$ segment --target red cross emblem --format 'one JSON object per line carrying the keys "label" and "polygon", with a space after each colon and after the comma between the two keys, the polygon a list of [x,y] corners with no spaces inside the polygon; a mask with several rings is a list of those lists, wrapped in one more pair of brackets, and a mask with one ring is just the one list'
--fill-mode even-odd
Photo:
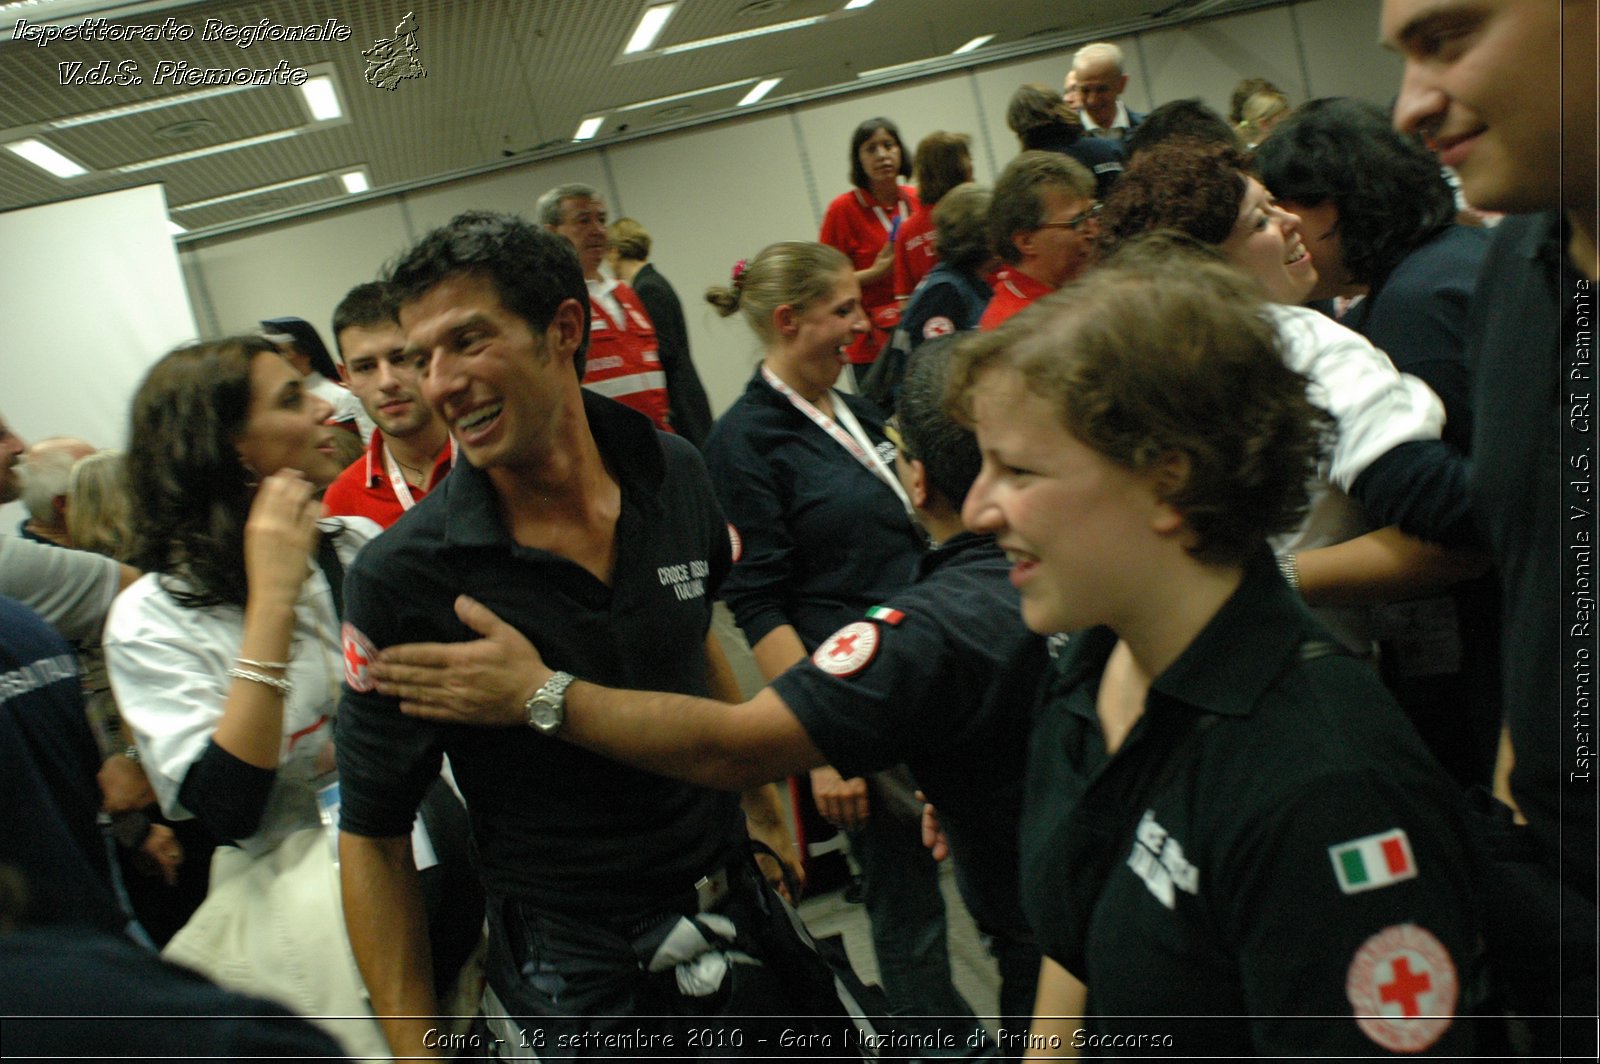
{"label": "red cross emblem", "polygon": [[365,693],[375,689],[368,667],[376,656],[376,651],[370,640],[350,623],[346,622],[342,627],[343,658],[346,684],[353,690]]}
{"label": "red cross emblem", "polygon": [[950,318],[941,315],[928,319],[923,326],[923,339],[930,339],[950,334],[955,331],[954,323]]}
{"label": "red cross emblem", "polygon": [[879,634],[877,626],[871,622],[859,621],[845,626],[831,636],[818,647],[812,658],[813,664],[823,671],[835,676],[846,677],[860,672],[872,659],[878,646]]}
{"label": "red cross emblem", "polygon": [[1368,938],[1355,955],[1347,974],[1346,991],[1358,1027],[1375,1043],[1393,1052],[1414,1053],[1433,1045],[1453,1021],[1458,989],[1457,975],[1449,953],[1434,935],[1416,924],[1393,925]]}

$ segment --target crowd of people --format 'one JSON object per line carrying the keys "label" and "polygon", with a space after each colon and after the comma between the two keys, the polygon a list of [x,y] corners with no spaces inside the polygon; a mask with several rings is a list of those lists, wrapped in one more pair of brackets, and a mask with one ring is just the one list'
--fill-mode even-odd
{"label": "crowd of people", "polygon": [[[1596,790],[1575,750],[1561,678],[1562,463],[1593,438],[1558,405],[1561,381],[1591,381],[1596,219],[1593,93],[1562,91],[1557,71],[1594,70],[1595,7],[1579,0],[1384,0],[1381,34],[1406,60],[1394,114],[1350,98],[1291,101],[1262,79],[1242,80],[1225,117],[1194,98],[1131,111],[1121,50],[1099,41],[1076,52],[1062,86],[1021,85],[1006,112],[1020,149],[988,188],[974,182],[967,134],[938,130],[910,151],[890,118],[862,121],[848,143],[850,184],[810,233],[751,250],[704,299],[752,329],[761,353],[743,394],[713,419],[674,288],[651,264],[651,234],[584,183],[557,185],[519,216],[470,210],[430,233],[337,305],[329,345],[300,317],[263,318],[261,334],[190,343],[155,360],[131,402],[125,455],[61,436],[26,445],[0,420],[0,502],[22,498],[29,517],[0,543],[0,730],[8,757],[0,864],[0,1014],[195,1015],[190,1048],[253,1055],[1001,1059],[1084,1053],[1188,1056],[1593,1055],[1596,1043]],[[794,909],[814,868],[776,784],[787,779],[799,815],[846,835],[878,962],[875,988],[813,940]],[[945,859],[999,972],[999,1015],[980,1017],[953,984],[938,863]],[[173,1055],[174,1034],[103,1025],[6,1025],[12,1052]],[[712,616],[725,602],[765,686],[742,692]]]}

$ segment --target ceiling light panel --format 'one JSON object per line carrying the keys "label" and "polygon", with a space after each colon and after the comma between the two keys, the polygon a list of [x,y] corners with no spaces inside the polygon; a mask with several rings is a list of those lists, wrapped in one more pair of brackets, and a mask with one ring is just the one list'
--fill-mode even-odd
{"label": "ceiling light panel", "polygon": [[650,6],[643,12],[637,25],[624,48],[624,54],[635,54],[651,50],[677,6],[676,2]]}
{"label": "ceiling light panel", "polygon": [[85,175],[89,172],[86,168],[43,141],[36,138],[29,138],[8,143],[4,146],[14,154],[37,167],[59,178],[68,179]]}

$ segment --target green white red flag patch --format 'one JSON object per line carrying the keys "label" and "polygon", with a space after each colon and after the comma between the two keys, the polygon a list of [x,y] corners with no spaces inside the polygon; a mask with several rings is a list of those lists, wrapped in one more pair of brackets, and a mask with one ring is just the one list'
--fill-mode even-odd
{"label": "green white red flag patch", "polygon": [[1388,886],[1418,876],[1408,837],[1402,829],[1395,829],[1330,846],[1328,850],[1341,891],[1347,895]]}

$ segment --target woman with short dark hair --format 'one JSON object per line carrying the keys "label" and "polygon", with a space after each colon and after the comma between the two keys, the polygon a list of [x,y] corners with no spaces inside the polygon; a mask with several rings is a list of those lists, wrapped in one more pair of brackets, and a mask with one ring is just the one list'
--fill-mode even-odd
{"label": "woman with short dark hair", "polygon": [[[818,241],[842,252],[850,261],[861,290],[861,304],[871,326],[879,310],[888,313],[894,309],[893,238],[897,230],[920,205],[915,189],[898,181],[911,175],[911,159],[896,124],[887,118],[879,117],[862,122],[852,134],[849,150],[851,190],[837,196],[827,207]],[[874,361],[892,323],[882,329],[870,328],[852,342],[848,355],[850,364],[864,366]]]}

